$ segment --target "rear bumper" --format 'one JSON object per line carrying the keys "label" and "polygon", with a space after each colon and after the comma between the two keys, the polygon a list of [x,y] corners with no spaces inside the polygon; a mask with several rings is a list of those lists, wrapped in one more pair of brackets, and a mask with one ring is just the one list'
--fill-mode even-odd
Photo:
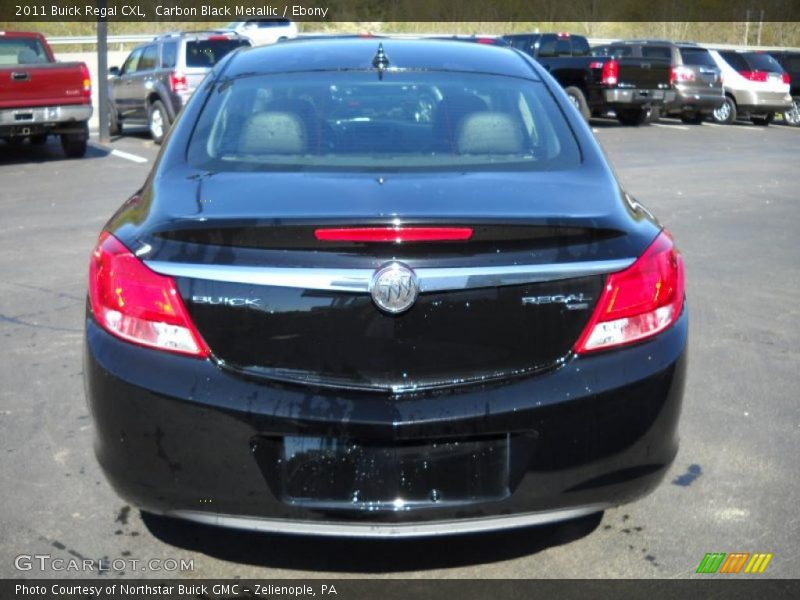
{"label": "rear bumper", "polygon": [[734,98],[737,104],[737,108],[740,113],[765,113],[782,112],[792,107],[792,98],[789,93],[775,92],[745,91],[735,91]]}
{"label": "rear bumper", "polygon": [[[568,359],[563,366],[546,373],[501,384],[470,386],[447,392],[397,396],[339,392],[246,379],[226,371],[212,362],[153,352],[115,339],[87,318],[84,367],[87,397],[96,425],[95,448],[100,464],[119,495],[141,509],[205,523],[256,530],[335,535],[397,537],[481,531],[549,522],[576,517],[633,500],[656,487],[677,453],[677,431],[686,367],[687,317],[685,313],[674,326],[651,341],[622,350]],[[442,439],[470,440],[495,435],[510,436],[508,494],[492,500],[432,501],[391,508],[367,504],[315,507],[287,498],[277,480],[280,466],[259,451],[260,440],[300,436],[366,440],[389,447],[406,443],[433,444]]]}
{"label": "rear bumper", "polygon": [[647,105],[661,105],[674,99],[675,92],[671,90],[647,89],[612,89],[603,91],[603,101],[612,108],[617,106],[622,107],[633,107]]}
{"label": "rear bumper", "polygon": [[79,105],[70,105],[8,109],[0,110],[0,134],[9,136],[22,136],[45,131],[67,132],[76,130],[92,117],[93,107],[89,104],[81,104]]}
{"label": "rear bumper", "polygon": [[678,87],[675,91],[675,96],[673,101],[666,103],[666,108],[668,112],[697,112],[705,114],[709,114],[721,106],[724,102],[724,94],[720,88],[715,91],[707,90],[694,90],[691,88],[684,88]]}

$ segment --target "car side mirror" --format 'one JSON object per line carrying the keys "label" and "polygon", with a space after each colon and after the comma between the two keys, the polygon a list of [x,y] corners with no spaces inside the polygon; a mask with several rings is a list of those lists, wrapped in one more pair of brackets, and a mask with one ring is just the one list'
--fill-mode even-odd
{"label": "car side mirror", "polygon": [[109,75],[116,77],[120,76],[121,72],[119,67],[110,67],[108,71]]}

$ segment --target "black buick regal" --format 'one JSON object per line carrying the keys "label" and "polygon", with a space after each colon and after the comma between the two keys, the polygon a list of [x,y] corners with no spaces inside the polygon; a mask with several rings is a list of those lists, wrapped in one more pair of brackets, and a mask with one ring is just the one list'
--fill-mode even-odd
{"label": "black buick regal", "polygon": [[534,61],[512,49],[449,41],[341,39],[298,41],[234,53],[220,63],[184,109],[144,186],[119,209],[102,231],[91,259],[85,342],[86,391],[96,425],[96,454],[117,493],[144,511],[210,524],[266,531],[359,536],[413,536],[488,530],[565,520],[642,497],[659,483],[677,452],[677,429],[686,369],[687,320],[682,259],[669,235],[648,211],[622,190],[592,134],[557,84]]}

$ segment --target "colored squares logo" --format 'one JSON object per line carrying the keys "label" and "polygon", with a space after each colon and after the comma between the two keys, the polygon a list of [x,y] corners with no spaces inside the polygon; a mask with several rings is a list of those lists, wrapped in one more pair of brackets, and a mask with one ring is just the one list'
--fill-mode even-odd
{"label": "colored squares logo", "polygon": [[696,572],[703,574],[714,574],[718,573],[725,574],[762,574],[766,569],[773,556],[772,553],[751,553],[736,552],[734,553],[707,553],[698,566]]}

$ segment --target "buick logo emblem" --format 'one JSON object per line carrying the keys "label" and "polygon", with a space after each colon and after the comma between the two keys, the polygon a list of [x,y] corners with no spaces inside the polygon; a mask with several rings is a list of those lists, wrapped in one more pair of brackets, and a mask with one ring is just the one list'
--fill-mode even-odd
{"label": "buick logo emblem", "polygon": [[369,291],[374,302],[380,309],[391,314],[399,314],[409,309],[415,302],[419,292],[419,288],[416,276],[410,268],[400,262],[394,262],[383,266],[376,271],[371,279]]}

